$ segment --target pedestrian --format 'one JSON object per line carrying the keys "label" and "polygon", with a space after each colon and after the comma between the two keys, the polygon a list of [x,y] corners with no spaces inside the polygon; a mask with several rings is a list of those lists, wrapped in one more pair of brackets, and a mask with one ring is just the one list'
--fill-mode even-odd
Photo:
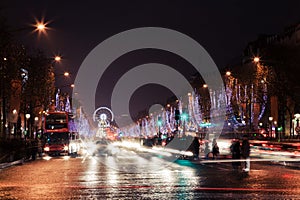
{"label": "pedestrian", "polygon": [[[240,159],[240,143],[238,138],[237,138],[232,141],[232,145],[230,147],[231,152],[232,156],[233,161],[234,160],[236,160]],[[232,162],[233,170],[236,171],[237,171],[239,166],[241,166],[241,163],[238,161],[234,161]]]}
{"label": "pedestrian", "polygon": [[220,154],[218,145],[217,144],[216,139],[213,139],[213,145],[212,143],[213,147],[212,151],[213,155],[213,159],[217,159],[219,155]]}
{"label": "pedestrian", "polygon": [[248,138],[248,137],[249,136],[245,135],[244,134],[241,148],[242,157],[246,160],[245,163],[245,168],[244,166],[243,171],[248,172],[250,171],[250,144]]}

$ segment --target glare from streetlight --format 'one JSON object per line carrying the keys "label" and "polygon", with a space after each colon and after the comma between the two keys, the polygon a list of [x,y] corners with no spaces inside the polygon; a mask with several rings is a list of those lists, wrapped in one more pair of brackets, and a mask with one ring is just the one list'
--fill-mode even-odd
{"label": "glare from streetlight", "polygon": [[231,74],[230,70],[229,72],[228,70],[226,73],[226,76],[230,76]]}
{"label": "glare from streetlight", "polygon": [[43,34],[47,35],[47,30],[50,30],[50,28],[46,26],[51,22],[44,22],[44,18],[40,19],[42,20],[35,19],[35,24],[31,25],[36,28],[35,29],[33,32],[38,32],[39,37],[42,33]]}
{"label": "glare from streetlight", "polygon": [[36,28],[40,31],[43,31],[45,29],[45,25],[43,24],[37,24]]}
{"label": "glare from streetlight", "polygon": [[30,114],[26,114],[25,116],[27,120],[28,119],[30,118]]}
{"label": "glare from streetlight", "polygon": [[39,34],[43,33],[43,34],[47,32],[45,31],[49,28],[46,27],[46,23],[45,25],[44,22],[38,22],[34,25],[35,27],[35,31],[39,33]]}
{"label": "glare from streetlight", "polygon": [[71,87],[74,88],[76,86],[73,84],[71,84]]}
{"label": "glare from streetlight", "polygon": [[64,76],[67,77],[70,75],[69,72],[64,72]]}
{"label": "glare from streetlight", "polygon": [[203,88],[207,88],[209,86],[207,84],[203,84]]}
{"label": "glare from streetlight", "polygon": [[260,58],[258,57],[254,57],[253,60],[256,64],[257,63],[260,61]]}
{"label": "glare from streetlight", "polygon": [[58,55],[54,57],[54,59],[56,62],[60,62],[61,60],[61,56],[58,56]]}

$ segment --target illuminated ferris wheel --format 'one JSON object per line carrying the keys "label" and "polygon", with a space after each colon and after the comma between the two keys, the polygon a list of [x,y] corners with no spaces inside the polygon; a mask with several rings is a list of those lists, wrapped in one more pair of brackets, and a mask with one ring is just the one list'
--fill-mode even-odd
{"label": "illuminated ferris wheel", "polygon": [[107,137],[106,130],[106,128],[110,127],[111,122],[114,120],[114,116],[112,112],[109,108],[105,107],[98,107],[100,108],[96,109],[93,115],[93,121],[97,122],[98,124],[98,130],[96,134],[96,137],[104,138]]}
{"label": "illuminated ferris wheel", "polygon": [[97,122],[105,120],[105,121],[112,122],[114,120],[114,116],[112,111],[109,108],[105,107],[98,107],[100,108],[96,109],[93,115],[93,121]]}

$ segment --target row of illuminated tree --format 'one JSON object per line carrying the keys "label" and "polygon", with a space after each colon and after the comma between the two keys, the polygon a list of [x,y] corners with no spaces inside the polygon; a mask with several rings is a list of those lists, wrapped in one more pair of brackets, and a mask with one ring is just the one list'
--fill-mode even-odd
{"label": "row of illuminated tree", "polygon": [[1,90],[0,99],[1,128],[0,133],[1,138],[6,138],[12,135],[20,137],[22,134],[30,138],[41,121],[41,117],[42,111],[46,109],[54,96],[54,80],[53,59],[47,58],[42,51],[36,51],[33,53],[29,53],[31,50],[18,42],[3,17],[0,21],[0,92]]}

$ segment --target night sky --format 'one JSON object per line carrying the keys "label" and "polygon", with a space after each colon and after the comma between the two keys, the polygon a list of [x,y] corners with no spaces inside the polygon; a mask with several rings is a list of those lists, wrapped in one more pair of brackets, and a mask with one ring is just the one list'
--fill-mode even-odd
{"label": "night sky", "polygon": [[[107,1],[108,3],[100,1],[29,1],[5,0],[0,3],[2,13],[8,20],[9,24],[17,28],[24,27],[34,23],[34,19],[44,17],[45,21],[51,21],[48,26],[52,29],[48,31],[48,36],[37,38],[35,34],[18,33],[18,38],[28,46],[45,50],[49,56],[59,53],[65,58],[61,63],[56,65],[56,73],[62,73],[65,69],[72,73],[71,80],[59,80],[57,86],[72,83],[78,69],[86,55],[97,45],[108,37],[123,31],[134,28],[150,26],[170,28],[181,32],[191,37],[200,43],[209,53],[219,68],[227,66],[240,57],[248,42],[255,40],[259,34],[272,34],[282,32],[284,28],[300,21],[300,1],[273,1],[269,0],[265,1],[252,0],[248,1],[143,1]],[[135,65],[149,61],[149,57],[157,59],[163,63],[174,65],[181,63],[183,67],[185,62],[171,55],[173,62],[163,56],[166,52],[137,52],[135,54],[123,56],[110,66],[121,67],[118,73],[107,72],[104,86],[99,86],[99,91],[96,96],[98,106],[109,104],[109,96],[113,86],[120,76],[121,71],[124,72]],[[135,112],[145,107],[147,103],[141,103],[142,93],[139,89],[132,100]],[[157,90],[165,90],[161,87],[155,86]]]}

